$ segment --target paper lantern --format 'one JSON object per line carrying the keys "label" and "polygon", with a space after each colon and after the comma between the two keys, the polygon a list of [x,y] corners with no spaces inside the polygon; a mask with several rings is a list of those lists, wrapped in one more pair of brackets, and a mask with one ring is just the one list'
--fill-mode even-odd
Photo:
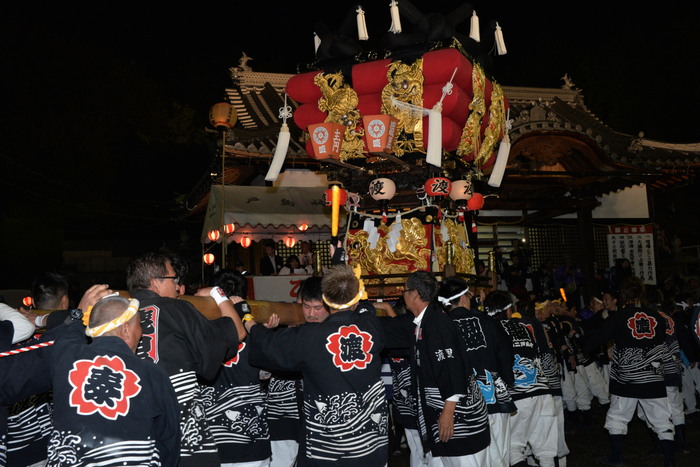
{"label": "paper lantern", "polygon": [[370,183],[368,192],[373,199],[378,200],[389,200],[393,198],[396,192],[396,186],[392,179],[386,178],[377,178]]}
{"label": "paper lantern", "polygon": [[203,262],[208,265],[210,265],[214,263],[215,259],[215,255],[210,253],[208,253],[203,255]]}
{"label": "paper lantern", "polygon": [[437,197],[444,197],[449,196],[452,184],[448,178],[444,177],[434,177],[427,180],[424,185],[425,191],[428,196]]}
{"label": "paper lantern", "polygon": [[473,192],[473,185],[471,181],[465,180],[457,180],[452,183],[452,187],[449,194],[450,198],[456,201],[463,200],[468,200],[472,198]]}
{"label": "paper lantern", "polygon": [[207,237],[208,235],[209,240],[213,242],[217,242],[220,238],[220,234],[219,230],[211,230],[213,231],[209,231]]}
{"label": "paper lantern", "polygon": [[365,128],[365,143],[367,147],[367,151],[372,154],[380,154],[384,153],[391,154],[396,130],[398,122],[398,119],[393,116],[382,114],[370,115],[363,117],[363,124]]}
{"label": "paper lantern", "polygon": [[23,305],[28,308],[32,306],[33,304],[33,300],[31,296],[27,296],[22,299],[22,301]]}
{"label": "paper lantern", "polygon": [[230,129],[234,126],[237,120],[237,112],[234,106],[225,102],[223,103],[218,103],[211,107],[209,114],[210,123],[219,130]]}
{"label": "paper lantern", "polygon": [[241,238],[240,243],[243,248],[247,248],[251,245],[252,241],[250,237],[249,237],[246,236]]}
{"label": "paper lantern", "polygon": [[284,240],[285,247],[286,245],[288,248],[292,248],[296,243],[296,241],[291,235]]}
{"label": "paper lantern", "polygon": [[341,124],[330,122],[326,122],[318,124],[310,125],[308,127],[313,153],[316,159],[338,159],[340,154],[342,144],[344,137],[345,126]]}
{"label": "paper lantern", "polygon": [[223,229],[225,233],[225,234],[229,235],[233,233],[235,229],[235,225],[233,224],[228,224],[224,225]]}
{"label": "paper lantern", "polygon": [[[332,202],[332,188],[324,190],[324,202],[326,206],[331,206]],[[339,189],[339,205],[344,205],[347,200],[347,191],[343,189]]]}
{"label": "paper lantern", "polygon": [[480,210],[484,205],[484,198],[482,194],[478,193],[473,193],[472,197],[467,201],[467,207],[469,210],[476,211]]}
{"label": "paper lantern", "polygon": [[298,228],[302,233],[308,229],[308,224],[304,223],[300,225],[299,224]]}

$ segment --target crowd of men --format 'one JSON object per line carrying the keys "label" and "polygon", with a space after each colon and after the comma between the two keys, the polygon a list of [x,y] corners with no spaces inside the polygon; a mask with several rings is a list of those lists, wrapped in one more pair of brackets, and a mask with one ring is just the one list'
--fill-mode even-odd
{"label": "crowd of men", "polygon": [[[36,308],[53,311],[47,315],[0,305],[0,435],[0,466],[128,465],[203,466],[387,466],[391,440],[408,443],[411,466],[564,466],[570,453],[565,439],[571,425],[585,424],[594,404],[607,410],[605,425],[610,437],[610,454],[601,461],[608,465],[623,465],[626,427],[635,415],[645,421],[665,466],[673,466],[675,451],[685,448],[685,415],[697,411],[699,343],[692,324],[694,304],[646,294],[643,283],[632,276],[599,299],[593,297],[586,315],[558,297],[476,289],[460,277],[444,277],[441,282],[430,272],[417,271],[409,275],[400,298],[393,303],[369,301],[359,270],[339,261],[321,277],[305,278],[298,292],[305,323],[285,326],[277,313],[258,323],[247,302],[247,279],[237,270],[221,270],[195,294],[213,299],[221,317],[208,318],[183,296],[184,262],[169,253],[148,253],[133,260],[125,271],[129,297],[119,296],[104,283],[89,287],[75,308],[69,303],[67,279],[56,273],[38,275],[31,289]],[[391,385],[382,380],[382,365],[390,366]]]}

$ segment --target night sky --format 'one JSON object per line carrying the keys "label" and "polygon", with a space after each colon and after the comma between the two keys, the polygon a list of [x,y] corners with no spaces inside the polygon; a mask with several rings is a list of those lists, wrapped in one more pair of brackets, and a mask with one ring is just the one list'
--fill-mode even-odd
{"label": "night sky", "polygon": [[[0,75],[2,146],[0,150],[0,262],[12,265],[0,278],[0,288],[19,277],[21,268],[51,268],[60,260],[56,253],[66,241],[98,242],[104,239],[140,238],[163,242],[185,223],[172,222],[174,204],[210,172],[217,135],[210,131],[207,112],[214,103],[224,100],[226,87],[231,85],[229,68],[237,65],[243,51],[253,59],[248,64],[256,71],[295,73],[298,67],[313,60],[313,33],[327,28],[338,30],[348,12],[354,11],[355,2],[267,2],[216,1],[176,3],[158,0],[111,2],[17,2],[3,6],[0,21],[2,71]],[[647,138],[676,143],[698,142],[694,104],[700,102],[698,81],[700,8],[696,2],[664,2],[649,8],[621,8],[616,1],[582,3],[489,1],[472,3],[481,20],[483,38],[488,21],[499,21],[509,54],[493,58],[493,76],[505,86],[561,87],[566,72],[581,91],[590,110],[611,128],[631,135],[643,130]],[[390,26],[389,0],[363,2],[371,41],[383,35]],[[426,15],[448,16],[462,1],[416,1],[412,3]],[[29,259],[18,261],[17,252],[24,249]],[[467,35],[467,20],[456,27]],[[403,22],[404,32],[415,27]]]}

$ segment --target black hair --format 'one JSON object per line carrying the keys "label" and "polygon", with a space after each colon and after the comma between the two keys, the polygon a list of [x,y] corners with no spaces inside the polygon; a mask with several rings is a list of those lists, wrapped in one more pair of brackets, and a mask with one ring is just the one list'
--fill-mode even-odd
{"label": "black hair", "polygon": [[323,296],[321,284],[322,284],[322,277],[317,277],[313,276],[306,279],[301,283],[299,291],[299,296],[302,301],[316,301],[323,302]]}
{"label": "black hair", "polygon": [[248,287],[248,283],[246,278],[237,270],[227,269],[218,270],[212,278],[212,285],[220,287],[225,292],[227,296],[238,296],[244,299],[247,299]]}
{"label": "black hair", "polygon": [[434,276],[430,272],[418,270],[414,272],[408,277],[405,288],[409,290],[416,290],[424,302],[431,302],[436,299],[438,290],[438,283]]}

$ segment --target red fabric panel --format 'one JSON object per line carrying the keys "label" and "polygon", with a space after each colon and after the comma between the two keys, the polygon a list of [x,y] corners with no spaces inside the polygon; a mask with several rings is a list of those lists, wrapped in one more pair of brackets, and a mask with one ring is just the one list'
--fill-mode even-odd
{"label": "red fabric panel", "polygon": [[358,109],[363,116],[381,114],[381,107],[382,103],[381,98],[381,93],[372,94],[358,95]]}
{"label": "red fabric panel", "polygon": [[324,122],[327,116],[326,112],[319,110],[316,103],[310,104],[303,104],[294,111],[293,118],[296,125],[303,131],[308,131],[308,125]]}
{"label": "red fabric panel", "polygon": [[[442,115],[452,119],[459,125],[463,126],[466,121],[467,116],[469,112],[469,106],[471,99],[464,91],[457,87],[453,87],[452,94],[447,94],[443,100]],[[445,84],[433,84],[424,86],[423,107],[430,109],[439,101],[442,96],[442,89]]]}
{"label": "red fabric panel", "polygon": [[456,49],[452,48],[429,51],[423,57],[423,68],[424,84],[439,84],[442,86],[449,81],[456,67],[457,71],[453,80],[453,84],[463,90],[468,96],[472,96],[472,65],[470,61]]}
{"label": "red fabric panel", "polygon": [[380,94],[388,82],[386,74],[388,67],[391,63],[391,59],[383,59],[352,66],[352,86],[358,95],[379,93]]}
{"label": "red fabric panel", "polygon": [[310,72],[294,75],[288,81],[286,85],[286,91],[289,97],[299,103],[316,103],[323,96],[319,88],[314,82],[315,76],[323,72],[315,71]]}
{"label": "red fabric panel", "polygon": [[[449,118],[442,116],[442,146],[446,152],[456,150],[459,143],[462,131],[462,127]],[[424,149],[427,149],[429,134],[429,117],[427,116],[423,118],[423,131]]]}

